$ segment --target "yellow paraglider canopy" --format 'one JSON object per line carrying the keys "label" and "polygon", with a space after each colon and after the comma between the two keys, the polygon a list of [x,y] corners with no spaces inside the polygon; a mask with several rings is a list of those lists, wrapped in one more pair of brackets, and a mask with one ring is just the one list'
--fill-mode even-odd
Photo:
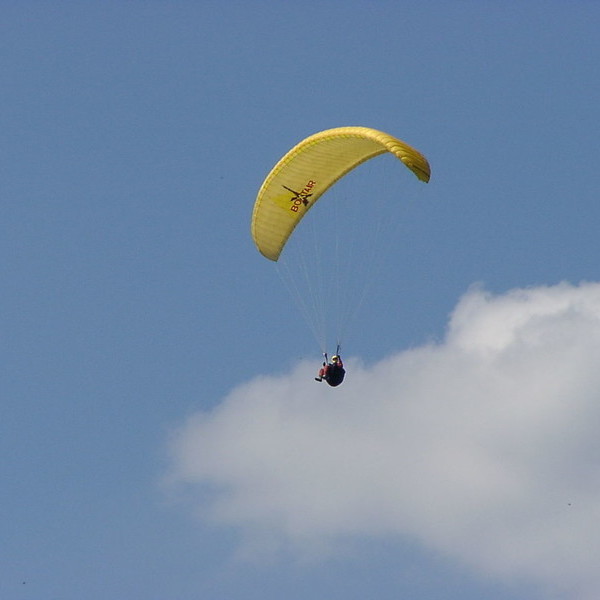
{"label": "yellow paraglider canopy", "polygon": [[258,193],[252,216],[251,230],[253,239],[260,252],[270,260],[277,261],[285,244],[296,226],[319,198],[338,180],[361,163],[386,152],[392,153],[399,159],[422,181],[428,182],[430,177],[430,167],[424,156],[404,142],[388,134],[366,127],[342,127],[323,131],[308,137],[293,148],[279,161],[265,179]]}

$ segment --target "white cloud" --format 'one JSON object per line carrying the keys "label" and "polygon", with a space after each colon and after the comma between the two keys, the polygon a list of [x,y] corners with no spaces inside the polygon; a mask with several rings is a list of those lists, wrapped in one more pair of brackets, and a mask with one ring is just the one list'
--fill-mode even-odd
{"label": "white cloud", "polygon": [[256,549],[265,541],[284,544],[302,553],[336,549],[349,537],[397,536],[418,540],[422,545],[501,579],[525,578],[565,592],[569,598],[599,597],[600,585],[600,283],[519,289],[497,297],[475,287],[461,299],[451,318],[445,341],[399,353],[369,368],[349,359],[347,381],[336,390],[312,380],[315,365],[303,363],[285,377],[261,377],[234,390],[213,412],[193,415],[173,438],[171,480],[188,487],[204,519],[241,528]]}

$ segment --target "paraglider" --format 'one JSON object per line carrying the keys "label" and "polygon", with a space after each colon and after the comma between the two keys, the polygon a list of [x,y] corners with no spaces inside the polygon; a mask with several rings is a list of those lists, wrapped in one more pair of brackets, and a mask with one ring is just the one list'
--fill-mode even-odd
{"label": "paraglider", "polygon": [[323,363],[318,375],[315,380],[320,382],[324,380],[332,387],[336,387],[342,383],[345,375],[345,371],[341,357],[337,354],[332,357],[331,362],[328,362],[327,353],[324,353],[325,360]]}
{"label": "paraglider", "polygon": [[428,182],[430,178],[430,167],[424,156],[407,144],[385,133],[367,127],[342,127],[323,131],[308,137],[293,148],[278,162],[265,179],[258,193],[252,215],[251,230],[253,239],[259,251],[268,259],[277,261],[287,241],[294,229],[321,196],[338,180],[360,164],[388,151],[402,161],[421,181]]}
{"label": "paraglider", "polygon": [[[252,214],[251,225],[252,238],[259,252],[269,260],[277,262],[295,230],[318,201],[332,186],[358,166],[375,157],[387,153],[396,157],[421,181],[428,182],[430,177],[430,167],[425,157],[406,143],[386,133],[368,127],[340,127],[319,132],[304,139],[283,156],[269,173],[259,189]],[[334,379],[322,376],[330,385],[340,385],[345,373],[339,357],[340,340],[338,336],[337,360],[325,365],[341,376],[336,384],[331,383]],[[312,270],[319,275],[322,270],[323,264],[303,266],[302,279]],[[297,302],[302,312],[307,313],[307,294],[297,293]],[[319,316],[310,324],[316,337],[324,319]],[[369,198],[359,198],[365,211],[370,210]],[[337,267],[332,270],[333,275],[324,279],[334,279],[340,271]],[[323,353],[326,357],[326,340],[320,338]],[[314,304],[325,305],[329,300],[320,298]],[[287,288],[293,292],[296,288],[295,282]],[[311,294],[316,286],[311,283],[309,287]],[[337,361],[342,369],[337,370]],[[318,258],[317,262],[326,262]]]}

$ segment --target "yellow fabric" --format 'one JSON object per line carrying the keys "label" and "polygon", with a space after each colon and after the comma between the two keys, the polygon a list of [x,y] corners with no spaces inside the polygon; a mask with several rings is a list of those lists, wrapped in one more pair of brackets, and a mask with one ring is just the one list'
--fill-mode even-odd
{"label": "yellow fabric", "polygon": [[338,180],[354,168],[369,159],[386,152],[394,153],[421,181],[428,182],[430,177],[430,167],[424,156],[404,142],[385,133],[367,127],[341,127],[320,132],[305,139],[293,148],[276,164],[263,183],[257,195],[252,217],[251,231],[254,242],[261,253],[271,260],[276,261],[293,230],[318,199]]}

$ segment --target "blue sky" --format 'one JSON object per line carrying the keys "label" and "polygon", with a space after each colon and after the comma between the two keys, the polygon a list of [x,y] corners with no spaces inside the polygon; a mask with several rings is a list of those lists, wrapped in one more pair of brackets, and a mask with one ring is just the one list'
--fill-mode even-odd
{"label": "blue sky", "polygon": [[[134,598],[153,599],[356,598],[594,598],[598,597],[596,517],[600,486],[595,480],[600,449],[588,424],[596,422],[598,333],[598,128],[600,81],[597,3],[583,2],[109,2],[3,2],[0,24],[2,252],[0,486],[0,596],[16,600]],[[289,300],[270,263],[257,254],[248,232],[256,189],[278,158],[303,137],[323,129],[347,125],[368,125],[405,139],[428,156],[433,179],[406,210],[397,252],[385,265],[394,274],[376,288],[353,346],[345,350],[350,376],[337,396],[311,382],[320,352],[300,318],[290,316]]]}

